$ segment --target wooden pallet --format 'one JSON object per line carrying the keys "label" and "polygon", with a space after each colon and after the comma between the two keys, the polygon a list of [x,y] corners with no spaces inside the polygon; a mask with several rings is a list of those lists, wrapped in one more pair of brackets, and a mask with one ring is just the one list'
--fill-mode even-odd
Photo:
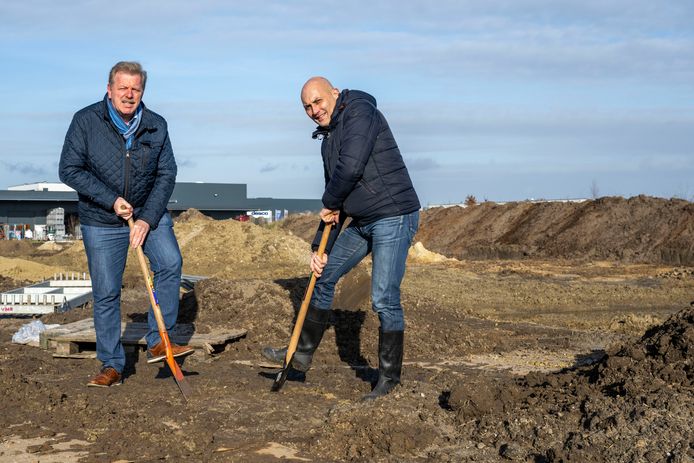
{"label": "wooden pallet", "polygon": [[[95,358],[96,335],[92,318],[88,318],[53,329],[44,331],[40,336],[40,346],[45,349],[55,349],[53,357],[70,358]],[[199,348],[209,354],[220,352],[228,342],[236,340],[245,336],[248,331],[241,329],[229,330],[222,333],[216,332],[205,334],[195,334],[193,324],[177,324],[173,330],[169,331],[169,336],[173,343]],[[149,330],[147,323],[137,322],[121,322],[121,341],[125,349],[129,351],[146,347],[145,336]]]}

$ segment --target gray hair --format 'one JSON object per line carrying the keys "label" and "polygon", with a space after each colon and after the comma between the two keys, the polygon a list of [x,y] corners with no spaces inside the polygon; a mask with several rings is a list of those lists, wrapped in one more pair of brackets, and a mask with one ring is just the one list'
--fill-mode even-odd
{"label": "gray hair", "polygon": [[146,84],[147,77],[147,73],[139,62],[121,61],[113,66],[110,71],[109,76],[109,84],[113,84],[115,75],[116,73],[121,72],[131,75],[140,74],[142,81],[142,90],[144,91]]}

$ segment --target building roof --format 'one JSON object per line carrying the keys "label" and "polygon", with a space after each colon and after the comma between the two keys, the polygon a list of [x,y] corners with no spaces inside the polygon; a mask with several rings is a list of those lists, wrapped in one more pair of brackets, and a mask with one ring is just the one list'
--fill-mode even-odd
{"label": "building roof", "polygon": [[[317,199],[251,198],[247,198],[247,184],[184,182],[177,182],[167,207],[172,211],[182,211],[192,208],[204,211],[245,211],[263,209],[317,210],[321,209],[321,202]],[[78,197],[77,192],[59,191],[7,190],[0,190],[0,202],[40,202],[77,203]]]}
{"label": "building roof", "polygon": [[76,202],[78,198],[76,192],[54,191],[15,190],[0,190],[0,201],[16,201],[65,202]]}
{"label": "building roof", "polygon": [[71,192],[76,191],[63,183],[57,182],[47,182],[43,181],[41,182],[29,183],[18,185],[10,186],[6,189],[13,191],[54,191]]}

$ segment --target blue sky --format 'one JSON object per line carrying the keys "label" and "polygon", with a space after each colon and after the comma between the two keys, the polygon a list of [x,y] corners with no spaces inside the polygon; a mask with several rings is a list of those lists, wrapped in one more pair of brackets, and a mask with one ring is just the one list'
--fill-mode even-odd
{"label": "blue sky", "polygon": [[469,194],[488,200],[589,197],[593,194],[631,196],[639,194],[694,199],[694,3],[690,1],[596,0],[379,1],[147,1],[131,3],[96,1],[5,1],[0,5],[0,99],[2,188],[19,183],[57,180],[57,164],[66,130],[75,111],[104,97],[108,69],[118,60],[139,60],[150,73],[144,103],[167,119],[182,181],[247,183],[250,197],[318,198],[322,194],[323,182],[318,142],[309,138],[314,125],[302,111],[298,92],[309,76],[326,75],[336,87],[361,89],[374,95],[391,125],[423,204],[461,202]]}

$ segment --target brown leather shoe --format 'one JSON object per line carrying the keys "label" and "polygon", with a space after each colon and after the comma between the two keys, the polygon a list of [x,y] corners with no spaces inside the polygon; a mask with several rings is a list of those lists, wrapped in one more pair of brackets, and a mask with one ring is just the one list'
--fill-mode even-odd
{"label": "brown leather shoe", "polygon": [[[147,363],[156,363],[162,361],[166,358],[166,351],[164,345],[164,343],[160,341],[157,345],[147,350]],[[173,353],[173,358],[179,357],[183,357],[194,353],[194,348],[187,346],[180,346],[172,342],[171,345]]]}
{"label": "brown leather shoe", "polygon": [[122,384],[122,378],[121,374],[117,372],[114,368],[110,367],[105,367],[95,376],[87,383],[87,386],[94,387],[109,387],[113,385],[118,385]]}

